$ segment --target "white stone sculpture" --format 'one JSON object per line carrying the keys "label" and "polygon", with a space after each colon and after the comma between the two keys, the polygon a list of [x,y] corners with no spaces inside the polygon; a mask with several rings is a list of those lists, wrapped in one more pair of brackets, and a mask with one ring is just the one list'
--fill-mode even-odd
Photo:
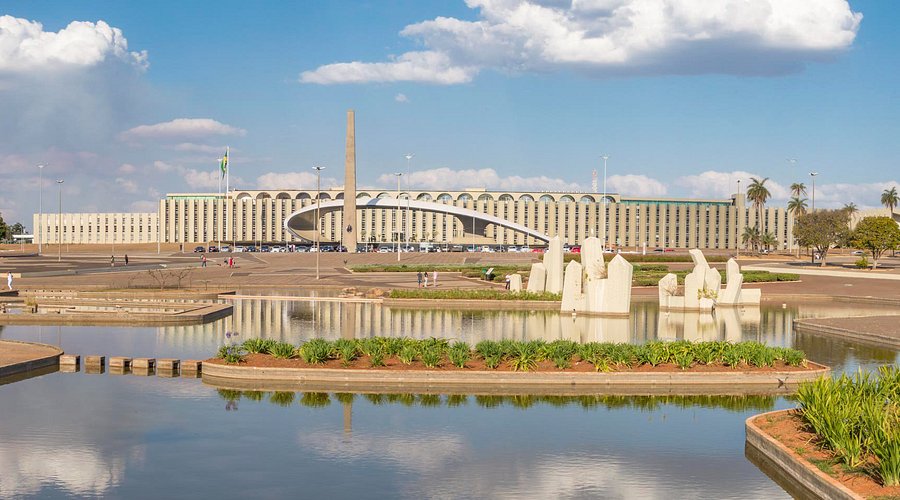
{"label": "white stone sculpture", "polygon": [[710,267],[702,253],[699,249],[691,249],[690,254],[695,267],[685,278],[683,296],[676,296],[673,285],[674,275],[670,273],[659,282],[658,289],[660,308],[665,310],[672,309],[680,309],[690,311],[710,311],[717,306],[758,305],[760,300],[760,291],[755,289],[749,290],[741,290],[743,278],[738,265],[734,259],[729,259],[726,268],[727,285],[723,290],[722,285],[722,277],[719,271]]}
{"label": "white stone sculpture", "polygon": [[519,273],[515,273],[510,275],[510,291],[514,293],[522,291],[522,277]]}
{"label": "white stone sculpture", "polygon": [[552,293],[558,293],[562,292],[563,280],[563,257],[562,242],[558,236],[553,236],[548,243],[548,248],[543,257],[543,263],[546,270],[545,291]]}
{"label": "white stone sculpture", "polygon": [[545,291],[546,269],[542,263],[534,263],[531,268],[527,285],[527,291],[533,293],[541,293]]}
{"label": "white stone sculpture", "polygon": [[606,314],[627,315],[630,309],[633,266],[620,256],[616,256],[607,267],[603,260],[602,248],[598,239],[593,237],[585,240],[582,246],[581,263],[573,261],[566,265],[561,312],[583,312],[597,314]]}

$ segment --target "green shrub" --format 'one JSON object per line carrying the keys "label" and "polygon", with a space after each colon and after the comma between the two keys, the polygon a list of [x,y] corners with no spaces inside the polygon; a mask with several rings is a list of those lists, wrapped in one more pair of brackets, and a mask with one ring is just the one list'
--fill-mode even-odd
{"label": "green shrub", "polygon": [[411,345],[407,345],[403,347],[398,355],[398,357],[402,363],[408,365],[414,362],[418,355],[418,350],[415,346]]}
{"label": "green shrub", "polygon": [[324,339],[312,339],[302,345],[299,349],[300,356],[306,363],[315,364],[323,364],[332,356],[333,348],[332,344],[328,341]]}
{"label": "green shrub", "polygon": [[333,348],[341,360],[343,365],[347,366],[357,358],[359,354],[358,342],[353,339],[338,339],[333,344]]}
{"label": "green shrub", "polygon": [[469,345],[464,342],[455,342],[450,348],[448,352],[448,356],[452,364],[460,368],[464,367],[471,357],[471,351]]}
{"label": "green shrub", "polygon": [[424,365],[429,368],[434,368],[439,367],[443,359],[443,350],[433,344],[432,346],[423,347],[420,357]]}
{"label": "green shrub", "polygon": [[866,256],[862,256],[862,257],[855,261],[855,266],[856,268],[865,269],[870,267],[870,264]]}
{"label": "green shrub", "polygon": [[289,359],[295,356],[296,351],[295,347],[291,344],[286,342],[276,342],[268,348],[269,353],[274,357],[282,359]]}
{"label": "green shrub", "polygon": [[243,342],[243,346],[247,353],[269,354],[270,353],[269,349],[278,342],[273,339],[267,339],[255,338],[253,339],[249,339]]}

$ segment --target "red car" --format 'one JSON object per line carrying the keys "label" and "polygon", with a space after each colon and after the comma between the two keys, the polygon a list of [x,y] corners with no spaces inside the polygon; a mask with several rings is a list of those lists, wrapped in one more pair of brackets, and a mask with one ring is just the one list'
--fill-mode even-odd
{"label": "red car", "polygon": [[570,250],[571,253],[575,253],[580,254],[581,250],[581,247],[579,246],[572,246]]}
{"label": "red car", "polygon": [[544,253],[544,249],[542,248],[534,248],[530,251],[532,251],[532,253]]}

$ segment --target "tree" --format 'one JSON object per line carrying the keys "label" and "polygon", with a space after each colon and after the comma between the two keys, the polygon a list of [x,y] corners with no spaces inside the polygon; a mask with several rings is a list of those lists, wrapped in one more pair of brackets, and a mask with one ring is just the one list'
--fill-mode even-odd
{"label": "tree", "polygon": [[790,199],[787,206],[788,211],[793,215],[794,219],[806,213],[808,207],[806,198],[800,198],[795,196]]}
{"label": "tree", "polygon": [[770,179],[768,178],[759,179],[751,177],[751,183],[747,190],[747,198],[752,201],[757,214],[756,230],[760,235],[765,229],[761,226],[763,217],[762,211],[766,202],[771,196],[771,194],[764,184]]}
{"label": "tree", "polygon": [[894,249],[900,246],[900,228],[894,220],[890,217],[864,217],[857,225],[852,237],[852,241],[855,246],[866,249],[871,253],[873,260],[872,270],[876,268],[878,259],[882,256],[885,251]]}
{"label": "tree", "polygon": [[859,210],[858,206],[854,203],[853,202],[849,202],[844,205],[842,209],[842,210],[846,211],[852,218],[852,215],[859,211]]}
{"label": "tree", "polygon": [[805,184],[801,182],[799,183],[792,183],[790,187],[791,192],[793,197],[799,198],[802,196],[806,196],[807,193]]}
{"label": "tree", "polygon": [[760,235],[758,229],[750,226],[746,226],[743,233],[741,237],[744,245],[749,245],[751,250],[755,251],[759,243],[760,239]]}
{"label": "tree", "polygon": [[898,196],[897,187],[892,187],[892,188],[884,190],[881,197],[881,204],[888,208],[891,213],[893,213],[893,209],[900,203],[900,196]]}
{"label": "tree", "polygon": [[0,241],[5,241],[7,238],[9,233],[8,229],[9,229],[2,217],[2,213],[0,213]]}
{"label": "tree", "polygon": [[771,232],[767,232],[760,237],[760,242],[763,247],[767,250],[774,246],[777,246],[777,240],[775,236]]}
{"label": "tree", "polygon": [[847,239],[850,233],[849,226],[849,216],[845,210],[822,210],[805,214],[798,218],[794,231],[795,236],[801,244],[811,248],[821,257],[821,266],[825,265],[828,251],[834,246]]}

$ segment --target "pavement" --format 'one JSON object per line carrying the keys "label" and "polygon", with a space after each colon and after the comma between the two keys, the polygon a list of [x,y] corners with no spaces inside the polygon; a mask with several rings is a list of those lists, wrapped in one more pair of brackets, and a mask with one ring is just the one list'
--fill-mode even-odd
{"label": "pavement", "polygon": [[38,344],[0,340],[0,373],[4,373],[14,367],[23,364],[51,356],[57,355],[60,351],[56,347]]}

